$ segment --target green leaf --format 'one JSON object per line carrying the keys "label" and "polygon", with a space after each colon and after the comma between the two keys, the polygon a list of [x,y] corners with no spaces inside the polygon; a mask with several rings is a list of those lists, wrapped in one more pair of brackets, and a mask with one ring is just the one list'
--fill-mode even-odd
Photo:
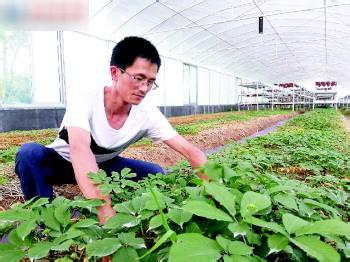
{"label": "green leaf", "polygon": [[112,262],[136,262],[138,258],[138,254],[136,250],[134,248],[130,247],[121,247],[121,248],[117,250],[113,257]]}
{"label": "green leaf", "polygon": [[49,242],[40,242],[35,244],[34,245],[34,246],[28,250],[28,257],[32,259],[39,259],[47,256],[52,246],[53,248],[54,244]]}
{"label": "green leaf", "polygon": [[80,236],[84,235],[84,232],[80,230],[76,229],[73,227],[71,227],[71,228],[61,236],[56,238],[54,241],[55,245],[59,244],[64,241],[69,239],[73,239]]}
{"label": "green leaf", "polygon": [[275,186],[268,189],[268,190],[270,194],[271,195],[277,192],[284,192],[289,191],[293,192],[295,189],[295,187],[294,186],[278,185],[279,186]]}
{"label": "green leaf", "polygon": [[303,202],[299,202],[299,211],[300,215],[305,216],[311,217],[315,212],[315,211],[312,207],[308,205]]}
{"label": "green leaf", "polygon": [[253,253],[253,248],[247,245],[240,241],[235,241],[229,240],[221,236],[217,236],[216,239],[220,246],[227,252],[234,255],[249,255]]}
{"label": "green leaf", "polygon": [[[196,198],[201,197],[203,189],[202,187],[187,187],[189,186],[185,187],[186,192],[189,196],[190,199],[198,199]],[[200,180],[202,181],[201,178]]]}
{"label": "green leaf", "polygon": [[308,255],[313,257],[317,259],[322,262],[335,262],[340,261],[340,256],[334,248],[315,238],[310,236],[301,236],[294,239],[291,238],[290,241],[294,243],[297,246],[308,254]]}
{"label": "green leaf", "polygon": [[120,173],[121,177],[124,178],[130,173],[131,169],[129,168],[123,168]]}
{"label": "green leaf", "polygon": [[54,211],[54,215],[58,222],[64,227],[65,227],[69,224],[70,220],[70,216],[69,205],[63,204],[63,205],[56,207],[56,209]]}
{"label": "green leaf", "polygon": [[104,204],[104,200],[98,199],[78,199],[71,202],[71,206],[74,207],[83,208],[89,210],[91,213],[92,209],[92,208],[100,206]]}
{"label": "green leaf", "polygon": [[145,203],[148,198],[147,196],[143,195],[142,196],[136,197],[134,197],[131,201],[131,205],[134,210],[138,213],[140,213],[145,207]]}
{"label": "green leaf", "polygon": [[34,197],[26,201],[24,202],[26,203],[21,204],[23,203],[17,203],[15,204],[16,208],[23,208],[23,209],[28,207],[34,202],[37,200],[37,197]]}
{"label": "green leaf", "polygon": [[140,259],[145,257],[152,253],[155,250],[170,238],[175,234],[175,232],[171,230],[168,230],[156,243],[155,245],[144,254],[140,257]]}
{"label": "green leaf", "polygon": [[227,256],[229,255],[224,255],[223,259],[225,259],[222,261],[227,262],[252,262],[256,260],[252,259],[252,257],[242,256],[237,255],[233,255]]}
{"label": "green leaf", "polygon": [[[104,232],[103,228],[98,225],[93,225],[87,228],[81,228],[80,230],[84,232],[84,237],[88,237],[88,239],[97,239],[101,239]],[[86,240],[88,241],[90,240]]]}
{"label": "green leaf", "polygon": [[48,203],[49,203],[49,202],[48,198],[39,198],[39,199],[34,202],[34,203],[30,205],[31,210],[32,209],[43,206],[44,205]]}
{"label": "green leaf", "polygon": [[27,210],[23,209],[19,210],[15,209],[11,209],[4,211],[0,211],[0,220],[9,221],[9,222],[22,221],[28,220],[33,218],[34,212],[31,210]]}
{"label": "green leaf", "polygon": [[140,184],[137,182],[131,180],[125,179],[127,180],[122,180],[122,188],[126,187],[130,187],[134,189],[139,188],[140,188]]}
{"label": "green leaf", "polygon": [[66,198],[62,196],[59,196],[55,198],[51,203],[56,208],[63,205],[69,205],[73,202],[71,200],[67,199]]}
{"label": "green leaf", "polygon": [[[5,251],[1,251],[0,257],[0,261],[13,262],[23,261],[22,260],[22,259],[25,255],[25,253],[23,251],[19,250],[3,250]],[[0,244],[0,245],[4,245],[2,244]]]}
{"label": "green leaf", "polygon": [[149,221],[154,215],[155,215],[153,211],[146,210],[142,210],[144,211],[141,211],[137,217],[138,219],[142,221],[145,220]]}
{"label": "green leaf", "polygon": [[240,177],[241,175],[236,174],[232,169],[225,165],[223,165],[223,175],[226,180],[228,180],[232,177]]}
{"label": "green leaf", "polygon": [[223,211],[205,202],[201,201],[193,200],[194,201],[189,201],[181,208],[186,211],[196,215],[199,216],[211,219],[215,219],[215,220],[232,222],[232,218]]}
{"label": "green leaf", "polygon": [[[146,199],[145,205],[145,209],[151,210],[153,211],[158,210],[158,207],[154,199],[150,193],[147,201]],[[166,206],[165,196],[160,192],[156,189],[153,189],[154,192],[158,201],[159,205],[161,209],[164,209]]]}
{"label": "green leaf", "polygon": [[20,224],[17,229],[17,235],[23,240],[24,240],[26,236],[30,234],[32,230],[33,230],[37,227],[36,220],[27,220],[29,221],[25,221]]}
{"label": "green leaf", "polygon": [[16,262],[21,261],[21,260],[25,255],[24,251],[20,250],[18,246],[8,243],[0,243],[0,261],[12,262]]}
{"label": "green leaf", "polygon": [[346,236],[350,236],[350,224],[339,220],[333,219],[329,219],[331,220],[327,220],[317,221],[313,223],[310,223],[302,228],[299,229],[296,233],[297,236],[308,234],[333,235]]}
{"label": "green leaf", "polygon": [[274,197],[274,200],[288,208],[291,209],[298,211],[298,207],[296,202],[295,197],[294,197],[290,195],[284,194],[279,194]]}
{"label": "green leaf", "polygon": [[73,227],[69,228],[63,235],[66,241],[68,239],[72,239],[83,235],[84,233],[84,232]]}
{"label": "green leaf", "polygon": [[100,191],[103,196],[109,195],[112,191],[114,187],[112,184],[102,184],[98,186],[98,187]]}
{"label": "green leaf", "polygon": [[171,246],[169,254],[169,262],[209,262],[216,261],[220,258],[221,248],[216,241],[195,233],[186,233],[177,236],[177,242]]}
{"label": "green leaf", "polygon": [[214,199],[218,201],[221,205],[225,207],[231,215],[232,216],[234,217],[236,213],[235,204],[235,195],[233,195],[230,191],[229,192],[225,186],[219,184],[213,183],[204,182],[206,192],[211,195],[212,195]]}
{"label": "green leaf", "polygon": [[268,246],[270,249],[269,254],[277,252],[281,252],[279,251],[286,249],[289,243],[289,242],[288,238],[280,234],[273,234],[268,237]]}
{"label": "green leaf", "polygon": [[287,236],[287,232],[283,229],[283,227],[278,224],[274,222],[268,222],[261,219],[260,219],[253,217],[247,217],[245,220],[245,222],[264,228],[271,230],[276,233],[280,233]]}
{"label": "green leaf", "polygon": [[16,245],[9,243],[1,243],[0,246],[0,255],[2,255],[4,251],[10,250],[12,251],[17,249],[18,247]]}
{"label": "green leaf", "polygon": [[113,190],[114,194],[118,195],[119,194],[123,193],[124,189],[120,188],[122,187],[118,185],[113,185]]}
{"label": "green leaf", "polygon": [[234,237],[236,238],[238,236],[243,236],[247,235],[250,231],[248,224],[244,223],[240,222],[242,223],[231,223],[228,225],[228,229],[232,232]]}
{"label": "green leaf", "polygon": [[254,245],[261,246],[261,239],[263,236],[263,235],[255,233],[251,231],[250,230],[247,234],[247,239],[249,244]]}
{"label": "green leaf", "polygon": [[267,208],[271,205],[271,201],[269,196],[264,195],[251,191],[247,191],[249,192],[244,193],[241,203],[241,209],[240,211],[242,216],[245,217],[252,215],[263,209]]}
{"label": "green leaf", "polygon": [[146,248],[143,238],[136,238],[135,236],[135,232],[131,232],[127,233],[122,233],[118,234],[118,238],[121,244],[125,246],[129,246],[133,247],[137,249]]}
{"label": "green leaf", "polygon": [[52,229],[57,230],[55,231],[60,231],[60,225],[56,218],[55,219],[54,212],[54,208],[45,208],[41,210],[41,216],[43,219],[44,224]]}
{"label": "green leaf", "polygon": [[119,230],[123,228],[130,228],[135,226],[139,224],[141,222],[134,216],[130,215],[121,213],[117,213],[116,215],[109,219],[103,227],[105,229],[114,229]]}
{"label": "green leaf", "polygon": [[114,181],[119,181],[120,179],[120,174],[117,172],[113,171],[112,173],[111,171],[111,177],[112,177]]}
{"label": "green leaf", "polygon": [[170,209],[168,213],[166,214],[168,218],[174,222],[174,223],[178,224],[182,228],[184,223],[188,222],[192,217],[192,213],[187,212],[181,209]]}
{"label": "green leaf", "polygon": [[223,177],[223,168],[220,164],[213,161],[207,161],[202,167],[204,173],[208,176],[210,180],[214,181],[218,181],[222,179]]}
{"label": "green leaf", "polygon": [[186,224],[184,232],[187,233],[197,233],[201,234],[203,233],[201,229],[200,228],[197,223],[193,222],[190,222]]}
{"label": "green leaf", "polygon": [[296,232],[300,229],[309,224],[310,223],[294,215],[287,213],[285,214],[283,214],[282,218],[283,224],[289,234],[292,234]]}
{"label": "green leaf", "polygon": [[346,258],[350,258],[350,242],[347,242],[343,250],[343,252]]}
{"label": "green leaf", "polygon": [[119,203],[115,205],[114,206],[113,208],[119,213],[123,213],[132,215],[136,215],[136,213],[132,207],[131,203],[130,201],[126,201],[126,202]]}
{"label": "green leaf", "polygon": [[18,247],[29,247],[31,246],[31,242],[30,242],[29,238],[22,239],[18,236],[17,232],[17,228],[14,228],[8,235],[8,241],[13,244],[17,246]]}
{"label": "green leaf", "polygon": [[58,245],[52,247],[51,250],[58,251],[69,251],[70,246],[75,242],[71,239],[68,240]]}
{"label": "green leaf", "polygon": [[[128,179],[137,177],[137,174],[135,173],[130,173],[128,174],[127,174],[123,177],[126,178]],[[130,180],[130,181],[136,183],[134,181]]]}
{"label": "green leaf", "polygon": [[96,220],[89,218],[85,219],[79,221],[73,225],[73,227],[78,228],[85,228],[89,227],[98,223]]}
{"label": "green leaf", "polygon": [[230,190],[233,195],[235,196],[235,200],[238,205],[240,206],[243,195],[243,193],[237,189],[235,188],[231,188]]}
{"label": "green leaf", "polygon": [[93,256],[100,257],[107,256],[112,254],[118,250],[122,245],[121,244],[117,238],[104,238],[106,239],[99,240],[95,240],[88,244],[87,244],[86,248],[86,252],[89,258]]}
{"label": "green leaf", "polygon": [[[159,201],[160,200],[157,195],[156,193],[158,192],[157,188],[154,188],[148,187],[148,189],[151,194],[153,200],[157,207],[159,211],[159,215],[161,216],[163,226],[167,232],[171,231],[171,230],[168,224],[167,219],[162,210],[162,208]],[[170,236],[170,237],[173,243],[174,243],[175,240],[173,235]]]}
{"label": "green leaf", "polygon": [[151,230],[158,227],[162,225],[162,217],[159,215],[157,215],[153,217],[152,218],[149,223],[149,227],[148,230]]}
{"label": "green leaf", "polygon": [[311,205],[319,207],[323,209],[332,213],[335,217],[339,216],[339,212],[337,210],[330,206],[322,203],[320,203],[314,200],[310,199],[304,199],[304,201],[303,202],[309,205]]}

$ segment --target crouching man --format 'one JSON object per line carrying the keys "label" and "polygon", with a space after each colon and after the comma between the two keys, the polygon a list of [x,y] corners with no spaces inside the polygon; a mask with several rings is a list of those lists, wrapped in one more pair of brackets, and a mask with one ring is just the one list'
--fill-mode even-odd
{"label": "crouching man", "polygon": [[[178,134],[171,126],[167,120],[155,106],[146,105],[143,100],[150,90],[157,88],[156,77],[161,63],[158,51],[149,41],[138,37],[127,37],[115,45],[112,54],[110,64],[110,71],[112,82],[111,86],[98,87],[87,95],[82,95],[79,103],[72,103],[68,105],[56,140],[51,144],[46,146],[35,143],[24,144],[17,153],[15,171],[20,178],[21,186],[25,199],[30,199],[37,196],[53,199],[53,184],[73,184],[77,183],[84,196],[89,199],[94,198],[103,199],[106,203],[98,209],[98,218],[102,224],[115,214],[109,196],[102,196],[97,186],[92,183],[87,174],[102,169],[109,175],[113,171],[119,172],[126,167],[136,174],[138,180],[150,174],[165,172],[158,164],[120,157],[119,154],[130,145],[143,137],[148,137],[154,140],[161,140],[170,147],[183,155],[194,168],[204,164],[207,160],[205,154]],[[81,90],[84,90],[84,86],[80,86]]]}

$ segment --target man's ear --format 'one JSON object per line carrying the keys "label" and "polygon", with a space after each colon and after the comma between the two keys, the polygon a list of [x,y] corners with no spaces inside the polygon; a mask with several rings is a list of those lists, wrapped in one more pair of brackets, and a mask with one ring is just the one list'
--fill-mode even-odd
{"label": "man's ear", "polygon": [[117,67],[115,66],[110,66],[110,71],[111,77],[113,81],[117,81],[119,76],[119,71]]}

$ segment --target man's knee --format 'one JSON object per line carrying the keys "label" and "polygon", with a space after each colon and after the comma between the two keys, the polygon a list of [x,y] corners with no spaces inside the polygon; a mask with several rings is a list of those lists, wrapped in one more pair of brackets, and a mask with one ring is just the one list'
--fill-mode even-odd
{"label": "man's knee", "polygon": [[16,163],[16,167],[18,164],[33,163],[41,162],[45,155],[45,147],[42,145],[32,142],[30,142],[22,145],[17,152],[15,161]]}
{"label": "man's knee", "polygon": [[165,171],[160,165],[152,163],[152,165],[149,171],[149,173],[154,174],[160,173],[163,174],[167,173]]}

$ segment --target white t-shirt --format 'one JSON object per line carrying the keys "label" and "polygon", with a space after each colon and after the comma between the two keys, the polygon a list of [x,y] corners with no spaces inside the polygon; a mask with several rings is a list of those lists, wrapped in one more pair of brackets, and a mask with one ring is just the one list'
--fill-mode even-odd
{"label": "white t-shirt", "polygon": [[81,98],[79,102],[67,106],[66,112],[62,122],[58,136],[54,142],[46,147],[52,148],[57,152],[65,159],[70,161],[70,157],[68,139],[67,126],[72,126],[79,127],[88,131],[91,135],[91,143],[90,147],[96,158],[97,164],[109,160],[118,155],[130,145],[144,137],[150,137],[153,141],[162,140],[167,140],[178,134],[170,124],[157,107],[143,102],[131,108],[129,115],[124,124],[120,129],[113,129],[109,124],[105,113],[104,102],[104,89],[99,89],[94,92],[92,92]]}

